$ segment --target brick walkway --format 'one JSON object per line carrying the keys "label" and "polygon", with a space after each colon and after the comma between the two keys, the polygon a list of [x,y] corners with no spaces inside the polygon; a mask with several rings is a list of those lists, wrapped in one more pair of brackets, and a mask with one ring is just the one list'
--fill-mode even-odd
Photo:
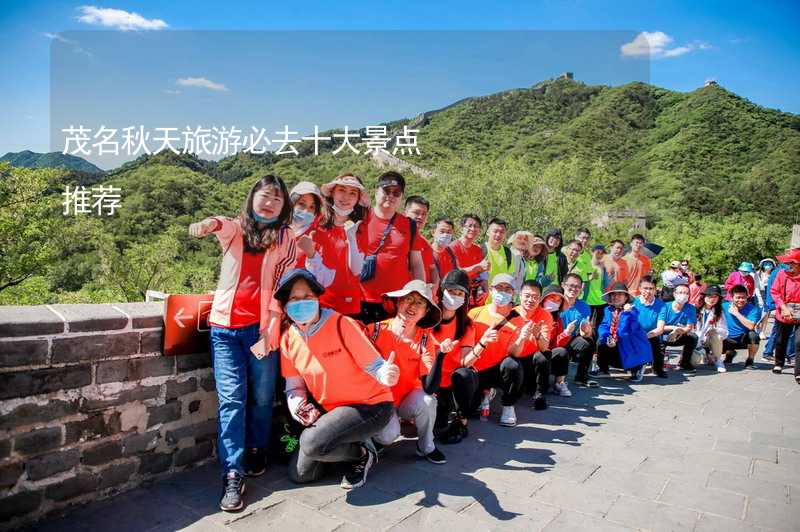
{"label": "brick walkway", "polygon": [[442,446],[450,462],[440,467],[415,459],[413,442],[403,441],[388,449],[363,488],[347,493],[338,486],[340,474],[319,485],[299,487],[291,484],[280,467],[257,479],[248,479],[245,511],[235,515],[217,511],[220,483],[217,465],[205,466],[43,522],[38,529],[63,532],[77,530],[147,531],[152,530],[233,531],[266,530],[340,531],[363,530],[541,530],[565,532],[571,530],[672,530],[689,531],[800,530],[800,388],[788,373],[774,377],[763,363],[755,370],[743,371],[740,363],[723,376],[704,369],[688,379],[674,371],[667,382],[648,375],[642,384],[630,385],[623,379],[602,379],[600,389],[576,390],[572,399],[550,398],[550,408],[543,412],[533,411],[527,398],[516,407],[520,425],[510,429],[496,425],[497,412],[490,423],[472,422],[470,438],[455,446]]}

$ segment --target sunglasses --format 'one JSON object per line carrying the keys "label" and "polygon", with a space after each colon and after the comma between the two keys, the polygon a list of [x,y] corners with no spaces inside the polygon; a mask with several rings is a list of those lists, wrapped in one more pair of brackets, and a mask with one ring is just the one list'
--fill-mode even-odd
{"label": "sunglasses", "polygon": [[400,188],[392,187],[390,188],[382,188],[383,194],[387,196],[397,197],[401,197],[403,193],[403,192]]}

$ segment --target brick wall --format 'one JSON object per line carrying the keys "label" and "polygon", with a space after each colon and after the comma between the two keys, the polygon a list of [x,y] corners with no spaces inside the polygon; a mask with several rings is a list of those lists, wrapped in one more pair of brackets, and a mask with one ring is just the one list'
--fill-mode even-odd
{"label": "brick wall", "polygon": [[22,307],[0,306],[0,528],[10,528],[32,522],[46,514],[135,487],[143,481],[213,459],[216,431],[216,396],[208,352],[168,358],[160,353],[163,332],[161,303],[132,303],[109,305],[57,305]]}

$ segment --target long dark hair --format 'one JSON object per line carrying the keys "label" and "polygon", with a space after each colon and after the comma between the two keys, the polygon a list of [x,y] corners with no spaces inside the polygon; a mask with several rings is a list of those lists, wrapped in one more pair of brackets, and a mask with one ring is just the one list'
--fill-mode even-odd
{"label": "long dark hair", "polygon": [[[288,190],[283,180],[279,177],[270,174],[260,178],[251,188],[244,200],[239,218],[243,231],[243,238],[245,250],[252,253],[260,252],[269,248],[278,240],[279,230],[291,220],[292,207]],[[264,224],[256,221],[253,216],[253,200],[256,193],[266,187],[276,187],[283,199],[283,205],[277,220],[270,224]]]}
{"label": "long dark hair", "polygon": [[[325,201],[321,213],[320,226],[325,229],[331,229],[335,224],[335,213],[333,209],[333,196],[335,188],[330,190],[330,195],[325,197]],[[357,222],[365,219],[368,211],[366,207],[360,203],[360,198],[349,215],[349,219],[354,222]],[[361,178],[351,173],[345,173],[334,179],[338,179],[349,176],[354,178],[363,185],[363,182]]]}
{"label": "long dark hair", "polygon": [[[465,294],[465,301],[455,312],[456,327],[454,341],[460,340],[468,329],[472,324],[472,320],[468,316],[469,307],[468,303],[469,293]],[[445,289],[440,285],[438,292],[438,300],[442,302],[443,294]],[[440,332],[442,325],[442,321],[432,330],[435,332]]]}
{"label": "long dark hair", "polygon": [[[717,300],[716,304],[712,307],[712,311],[715,322],[719,322],[722,317],[723,310],[722,307],[723,303],[723,299],[721,295],[717,294],[712,294],[717,296]],[[699,311],[705,309],[705,299],[706,295],[702,295],[700,300],[698,302],[697,308]]]}

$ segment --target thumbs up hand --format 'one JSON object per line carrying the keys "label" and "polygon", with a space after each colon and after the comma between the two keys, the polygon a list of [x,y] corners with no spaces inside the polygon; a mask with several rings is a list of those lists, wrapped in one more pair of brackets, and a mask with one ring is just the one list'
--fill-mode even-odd
{"label": "thumbs up hand", "polygon": [[310,234],[304,235],[297,239],[297,247],[299,247],[308,258],[312,258],[315,254],[315,244],[313,238],[315,235],[316,231],[312,231]]}
{"label": "thumbs up hand", "polygon": [[394,386],[399,379],[400,369],[395,363],[396,355],[394,351],[392,351],[381,367],[377,372],[378,381],[386,386]]}

